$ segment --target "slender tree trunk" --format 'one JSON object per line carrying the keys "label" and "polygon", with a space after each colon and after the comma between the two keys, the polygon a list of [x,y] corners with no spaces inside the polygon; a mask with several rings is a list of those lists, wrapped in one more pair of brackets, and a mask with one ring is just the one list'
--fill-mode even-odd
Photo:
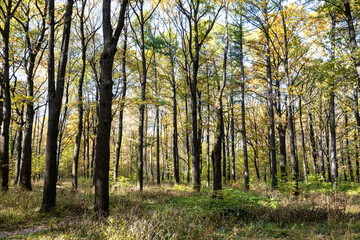
{"label": "slender tree trunk", "polygon": [[[35,44],[32,43],[29,35],[25,36],[27,47],[29,51],[29,58],[25,60],[25,65],[27,77],[27,97],[26,106],[25,125],[21,163],[22,161],[21,172],[21,186],[28,190],[32,190],[31,181],[31,173],[32,151],[32,146],[35,141],[35,130],[33,135],[33,130],[34,115],[35,115],[33,99],[34,95],[34,77],[36,69],[36,60],[37,56],[40,51],[45,37],[46,29],[46,17],[47,1],[44,7],[45,13],[41,13],[43,20],[42,18],[41,28],[37,43]],[[25,31],[28,32],[30,27],[29,18],[28,21],[25,25],[22,25]],[[43,54],[41,54],[39,61],[42,59]],[[34,129],[37,129],[35,125]]]}
{"label": "slender tree trunk", "polygon": [[354,182],[353,170],[352,163],[350,155],[349,139],[348,132],[348,127],[349,129],[348,122],[348,116],[346,111],[344,114],[344,121],[345,127],[344,125],[345,131],[345,139],[346,137],[345,144],[347,164],[347,167],[349,171],[350,181],[353,182]]}
{"label": "slender tree trunk", "polygon": [[299,115],[300,120],[301,136],[302,147],[303,155],[303,166],[305,182],[307,183],[308,181],[309,170],[307,158],[306,151],[305,139],[305,135],[303,126],[302,115],[302,98],[300,95],[299,100],[300,117]]}
{"label": "slender tree trunk", "polygon": [[19,5],[20,0],[13,9],[13,0],[7,0],[6,4],[3,4],[6,9],[2,12],[3,16],[2,20],[3,24],[0,28],[0,32],[2,36],[3,41],[2,45],[3,47],[2,54],[3,60],[3,64],[2,75],[0,71],[0,84],[2,95],[1,115],[0,138],[0,167],[1,189],[3,191],[8,191],[9,173],[9,142],[11,114],[11,107],[10,84],[10,51],[9,47],[10,39],[10,22],[12,17],[16,10]]}
{"label": "slender tree trunk", "polygon": [[[335,82],[334,75],[331,80],[330,89],[330,141],[331,145],[330,154],[330,159],[331,177],[332,187],[335,188],[337,187],[337,169],[336,148],[336,125],[335,120],[336,122],[335,111],[335,85],[334,80]],[[335,59],[335,33],[336,15],[332,13],[331,17],[332,21],[331,26],[332,36],[331,43],[332,47],[331,48],[331,60],[334,61]]]}
{"label": "slender tree trunk", "polygon": [[310,142],[312,150],[312,156],[314,168],[315,175],[317,175],[320,173],[317,161],[318,156],[318,152],[316,146],[315,135],[312,122],[313,122],[312,118],[312,114],[310,109],[308,110],[309,122],[310,140]]}
{"label": "slender tree trunk", "polygon": [[127,88],[127,83],[126,62],[127,42],[127,28],[125,25],[124,32],[124,40],[122,52],[122,91],[121,93],[120,106],[118,132],[119,132],[117,144],[115,161],[114,166],[114,179],[116,180],[118,177],[119,162],[121,149],[123,132],[123,119],[125,103],[125,100]]}
{"label": "slender tree trunk", "polygon": [[[34,117],[35,113],[33,105],[33,101],[29,100],[26,104],[25,128],[24,134],[22,154],[22,160],[20,183],[23,188],[28,190],[32,190],[31,181],[31,173],[32,151],[32,137],[33,125]],[[28,70],[27,83],[27,96],[32,99],[34,94],[33,89],[33,76],[34,72],[35,62],[36,55],[34,53],[30,59],[30,65]]]}
{"label": "slender tree trunk", "polygon": [[[268,101],[267,105],[268,105],[269,127],[269,148],[270,168],[272,188],[276,189],[278,184],[277,181],[277,171],[276,156],[275,133],[275,122],[274,118],[273,99],[273,88],[271,68],[270,55],[271,55],[270,50],[270,40],[268,36],[265,45],[266,45],[266,65],[268,94],[267,95]],[[267,37],[269,34],[269,30],[267,26],[266,31],[268,32],[266,33]]]}
{"label": "slender tree trunk", "polygon": [[148,173],[148,169],[147,154],[147,148],[148,144],[147,139],[148,120],[148,108],[149,107],[145,106],[145,121],[144,138],[144,163],[145,177],[146,181],[149,181]]}
{"label": "slender tree trunk", "polygon": [[[80,151],[81,139],[83,128],[83,84],[85,76],[86,66],[86,54],[87,46],[85,37],[84,26],[84,20],[85,8],[87,0],[82,0],[82,6],[80,16],[80,26],[81,48],[81,52],[82,66],[79,80],[78,84],[77,99],[78,120],[77,127],[77,132],[75,140],[74,153],[72,171],[72,188],[76,190],[78,185],[78,180],[77,182],[78,174],[78,166]],[[85,150],[84,153],[85,157]],[[85,141],[84,144],[85,146]]]}
{"label": "slender tree trunk", "polygon": [[110,138],[112,115],[111,109],[112,101],[112,87],[113,83],[112,78],[113,63],[116,50],[117,43],[124,25],[125,14],[128,2],[128,0],[123,0],[121,3],[121,7],[117,24],[115,31],[112,29],[111,18],[111,0],[103,0],[102,10],[103,16],[103,32],[104,42],[103,51],[101,55],[100,62],[101,70],[99,84],[100,101],[98,119],[98,126],[96,140],[95,165],[94,174],[95,196],[94,211],[99,215],[105,217],[109,215],[109,172],[110,150],[109,142]]}
{"label": "slender tree trunk", "polygon": [[[147,71],[146,57],[145,48],[145,34],[144,25],[145,23],[143,13],[143,8],[141,7],[140,17],[139,21],[140,23],[141,37],[140,35],[141,41],[140,45],[141,53],[142,73],[140,85],[141,85],[140,96],[141,104],[139,104],[139,113],[138,148],[138,155],[137,159],[138,163],[138,174],[137,187],[139,191],[143,190],[143,168],[144,161],[143,156],[144,152],[144,125],[145,107],[146,93]],[[143,6],[143,2],[140,2],[141,6]]]}
{"label": "slender tree trunk", "polygon": [[[187,183],[190,184],[190,152],[190,145],[189,134],[189,130],[186,124],[185,136],[186,134],[186,141],[187,159]],[[186,123],[189,123],[188,104],[188,100],[186,96],[185,101],[185,107]]]}
{"label": "slender tree trunk", "polygon": [[58,133],[59,134],[58,139],[57,153],[56,157],[57,161],[58,176],[60,179],[61,175],[61,174],[59,170],[60,162],[63,150],[64,150],[64,147],[62,146],[63,142],[63,136],[65,132],[68,115],[68,111],[69,95],[70,79],[68,79],[67,83],[66,81],[65,96],[64,109],[62,114],[60,114],[60,125]]}
{"label": "slender tree trunk", "polygon": [[55,36],[54,34],[55,20],[54,16],[55,6],[53,0],[49,0],[49,28],[48,47],[49,51],[48,60],[48,97],[49,105],[48,128],[47,135],[45,175],[44,184],[43,198],[41,210],[46,213],[55,206],[56,198],[57,168],[56,164],[57,142],[58,135],[59,119],[61,108],[64,86],[68,53],[70,35],[73,0],[68,0],[66,9],[64,26],[61,53],[58,70],[57,80],[55,83],[55,75],[54,60],[55,62],[54,51]]}
{"label": "slender tree trunk", "polygon": [[290,77],[288,59],[288,44],[286,20],[285,13],[282,8],[282,22],[284,33],[284,51],[283,62],[284,66],[285,78],[288,90],[287,102],[288,124],[290,140],[291,164],[292,162],[292,180],[295,181],[294,188],[294,195],[298,195],[299,168],[298,163],[298,159],[296,143],[295,121],[293,115],[293,94],[291,90],[293,87],[293,82]]}
{"label": "slender tree trunk", "polygon": [[[174,180],[175,184],[180,184],[179,163],[178,144],[178,140],[177,119],[177,104],[176,89],[175,72],[173,58],[171,58],[171,75],[172,81],[173,101],[173,151],[174,171]],[[157,109],[157,119],[159,119],[158,114],[159,116],[159,109]],[[159,130],[157,127],[157,140],[159,136],[158,134]],[[159,162],[158,157],[159,157],[157,154],[157,162]],[[157,144],[157,149],[159,149],[159,147]]]}
{"label": "slender tree trunk", "polygon": [[357,48],[356,33],[354,25],[354,22],[352,14],[352,10],[350,5],[350,1],[346,0],[343,0],[344,9],[345,11],[344,12],[346,19],[346,20],[348,27],[348,33],[350,42],[350,46],[352,51],[352,59],[354,62],[355,71],[357,75],[358,81],[360,81],[360,60],[357,54]]}
{"label": "slender tree trunk", "polygon": [[[283,116],[282,109],[280,85],[280,79],[276,80],[276,90],[275,88],[276,96],[276,111],[279,119],[280,119],[277,124],[277,128],[279,136],[279,160],[281,179],[283,181],[287,181],[287,172],[286,167],[287,163],[286,148],[286,123],[284,124],[282,120],[282,114]],[[285,101],[285,105],[286,107],[286,103]]]}
{"label": "slender tree trunk", "polygon": [[[242,24],[241,22],[240,29],[240,35],[241,33],[240,40],[240,57],[241,77],[242,80],[241,85],[241,106],[242,126],[242,136],[243,146],[244,166],[244,170],[245,190],[249,190],[250,187],[249,182],[249,172],[248,161],[247,142],[246,131],[245,104],[245,75],[243,59],[243,37]],[[275,134],[273,131],[273,137]],[[274,127],[273,130],[274,131]]]}
{"label": "slender tree trunk", "polygon": [[[222,81],[220,89],[215,105],[216,116],[216,120],[215,139],[214,148],[212,152],[213,172],[213,193],[214,197],[219,197],[220,191],[222,190],[221,177],[221,153],[222,141],[224,141],[224,126],[222,98],[223,92],[225,88],[227,77],[227,70],[226,72],[227,64],[227,58],[229,41],[228,34],[228,10],[226,6],[226,14],[225,18],[226,26],[226,31],[225,35],[226,35],[223,64],[223,74]],[[224,178],[224,184],[226,184],[226,165],[227,164],[223,164],[224,172],[225,173]],[[225,163],[226,154],[223,154],[223,159]]]}
{"label": "slender tree trunk", "polygon": [[234,103],[233,90],[232,93],[230,95],[231,115],[230,131],[231,133],[231,177],[234,182],[236,181],[236,172],[235,168],[236,162],[235,163],[236,158],[235,143],[235,124],[234,107]]}
{"label": "slender tree trunk", "polygon": [[222,151],[221,156],[222,154],[222,175],[223,185],[225,186],[227,182],[227,173],[226,168],[227,164],[226,153],[225,134],[225,125],[224,120],[225,116],[224,115],[224,111],[222,111],[222,126],[221,124],[222,130],[221,151]]}
{"label": "slender tree trunk", "polygon": [[[23,132],[22,128],[24,123],[23,122],[23,109],[21,110],[20,121],[20,130],[17,131],[15,141],[16,157],[16,161],[15,178],[14,185],[16,185],[20,182],[19,180],[21,176],[21,165],[22,165],[21,161],[22,155],[22,146]],[[30,180],[31,182],[31,179]]]}
{"label": "slender tree trunk", "polygon": [[325,154],[327,162],[326,163],[326,167],[328,175],[328,177],[327,181],[330,182],[332,181],[331,177],[332,177],[331,173],[330,156],[330,132],[329,134],[330,129],[329,125],[330,121],[329,120],[329,116],[327,116],[326,119],[325,134],[326,154]]}
{"label": "slender tree trunk", "polygon": [[[207,104],[207,124],[206,143],[207,161],[207,186],[210,186],[210,88],[209,79],[207,79],[207,97],[208,95]],[[208,75],[208,66],[207,68],[207,77]]]}

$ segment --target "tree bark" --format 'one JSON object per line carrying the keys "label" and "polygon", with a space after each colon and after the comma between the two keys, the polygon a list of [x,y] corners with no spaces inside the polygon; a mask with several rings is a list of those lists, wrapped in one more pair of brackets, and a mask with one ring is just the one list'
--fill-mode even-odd
{"label": "tree bark", "polygon": [[[81,54],[82,66],[80,75],[78,83],[77,100],[78,119],[77,128],[77,132],[75,140],[74,153],[72,171],[72,187],[75,191],[78,186],[78,166],[80,151],[81,139],[83,128],[83,111],[84,113],[83,104],[83,84],[85,76],[86,66],[86,57],[87,45],[85,37],[84,26],[84,20],[85,8],[87,0],[82,0],[82,6],[80,16],[80,30],[81,50]],[[85,151],[83,154],[85,155]],[[85,146],[85,141],[84,144]]]}
{"label": "tree bark", "polygon": [[125,100],[127,88],[127,83],[126,62],[127,42],[127,29],[125,25],[124,32],[124,43],[122,51],[122,91],[119,109],[120,107],[119,116],[119,121],[118,130],[119,132],[117,144],[115,161],[114,166],[114,179],[116,180],[118,177],[118,172],[120,155],[122,142],[123,130],[123,119],[125,104]]}
{"label": "tree bark", "polygon": [[302,151],[303,157],[303,168],[305,181],[307,184],[308,180],[309,170],[307,158],[305,140],[305,135],[303,126],[302,115],[302,107],[303,109],[302,102],[302,98],[300,95],[299,100],[299,106],[300,112],[299,117],[300,121],[301,135]]}
{"label": "tree bark", "polygon": [[128,4],[128,0],[123,0],[121,3],[121,7],[117,24],[115,31],[113,30],[111,22],[111,0],[103,0],[103,6],[102,10],[103,16],[103,31],[104,45],[100,60],[100,65],[101,69],[99,82],[100,104],[99,106],[98,125],[96,140],[95,165],[94,172],[95,197],[94,210],[97,215],[105,217],[109,216],[109,174],[110,148],[109,144],[111,127],[112,115],[111,109],[112,101],[112,88],[113,84],[112,77],[113,64],[117,43],[124,25],[125,13]]}
{"label": "tree bark", "polygon": [[292,165],[292,180],[295,181],[294,188],[294,194],[297,195],[299,194],[298,189],[299,174],[298,157],[297,152],[296,141],[295,136],[296,138],[295,125],[295,121],[293,115],[293,94],[291,90],[293,87],[293,82],[290,77],[288,59],[288,41],[286,21],[285,13],[282,8],[282,12],[281,14],[282,18],[282,22],[284,33],[284,53],[283,60],[285,76],[285,79],[288,90],[287,102],[288,124],[290,140],[291,163]]}
{"label": "tree bark", "polygon": [[[241,78],[241,106],[242,126],[242,135],[243,147],[244,167],[244,172],[245,190],[249,190],[250,187],[249,182],[249,175],[248,158],[247,145],[246,128],[245,109],[246,111],[245,104],[245,82],[246,84],[243,57],[243,35],[242,24],[241,22],[240,29],[240,40],[239,38],[240,46],[240,58]],[[274,133],[273,131],[273,135],[275,135]],[[276,168],[276,164],[275,162],[275,166]]]}
{"label": "tree bark", "polygon": [[[337,169],[336,148],[336,135],[335,102],[335,85],[334,80],[335,82],[334,75],[331,81],[329,88],[330,86],[330,141],[331,145],[330,154],[330,159],[331,177],[332,187],[335,189],[337,186],[337,174],[338,176]],[[331,39],[331,61],[335,61],[335,33],[336,15],[332,13],[331,18],[331,32],[332,30]]]}
{"label": "tree bark", "polygon": [[269,122],[269,151],[271,179],[272,189],[276,189],[278,185],[277,180],[277,171],[276,156],[275,133],[275,122],[274,118],[273,99],[273,88],[270,57],[271,53],[270,52],[270,45],[269,30],[267,26],[266,31],[266,41],[265,45],[266,49],[266,62],[267,84],[267,89],[268,93],[267,95],[268,101],[267,99]]}
{"label": "tree bark", "polygon": [[47,141],[46,150],[45,173],[43,197],[41,211],[46,212],[50,211],[55,206],[56,198],[57,168],[56,158],[57,150],[57,139],[58,135],[59,119],[61,108],[64,86],[68,53],[71,25],[71,18],[72,14],[73,0],[68,0],[66,9],[61,51],[57,76],[57,80],[55,83],[55,69],[54,64],[55,58],[54,54],[55,34],[54,35],[55,20],[54,16],[55,6],[53,0],[49,0],[49,28],[48,47],[49,51],[48,58],[48,95],[49,109],[48,122]]}
{"label": "tree bark", "polygon": [[3,26],[0,26],[0,32],[2,36],[3,42],[2,44],[3,48],[2,53],[3,61],[3,65],[2,74],[0,71],[0,84],[2,95],[1,115],[0,130],[0,168],[1,190],[6,191],[8,190],[9,174],[9,141],[11,114],[11,107],[10,84],[10,51],[9,47],[10,39],[10,30],[11,20],[21,1],[18,1],[13,8],[13,0],[7,0],[7,4],[4,4],[6,8],[2,13],[3,17],[1,19]]}
{"label": "tree bark", "polygon": [[[221,173],[221,155],[222,141],[224,141],[224,121],[222,99],[223,92],[225,88],[226,84],[227,76],[227,58],[229,42],[228,33],[228,10],[226,6],[225,25],[225,44],[223,62],[223,72],[222,81],[219,93],[215,104],[216,118],[215,140],[214,147],[212,152],[213,174],[213,197],[220,197],[220,191],[222,190]],[[225,162],[226,154],[224,154],[223,158],[224,162],[223,167],[224,174],[223,175],[224,184],[226,184],[226,166]]]}
{"label": "tree bark", "polygon": [[311,147],[312,151],[312,156],[314,168],[315,175],[317,175],[320,173],[317,161],[318,156],[318,152],[316,146],[315,135],[313,127],[313,122],[311,110],[310,109],[308,110],[309,122],[310,140]]}
{"label": "tree bark", "polygon": [[349,171],[350,181],[353,182],[354,182],[353,170],[351,158],[350,153],[349,140],[348,131],[349,133],[348,119],[348,115],[346,111],[344,114],[344,121],[345,127],[344,125],[345,131],[345,139],[346,137],[345,144],[347,164],[347,167]]}

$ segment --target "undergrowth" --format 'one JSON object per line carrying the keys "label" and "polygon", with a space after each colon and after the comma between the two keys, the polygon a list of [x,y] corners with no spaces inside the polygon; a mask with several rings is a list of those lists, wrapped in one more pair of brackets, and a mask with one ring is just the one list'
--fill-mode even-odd
{"label": "undergrowth", "polygon": [[360,239],[360,192],[358,185],[341,183],[338,190],[334,191],[329,188],[328,183],[316,180],[300,186],[300,196],[294,197],[288,183],[280,183],[279,190],[271,190],[267,184],[261,183],[252,186],[251,191],[244,191],[240,184],[234,184],[224,189],[221,194],[222,198],[213,198],[210,188],[204,187],[200,193],[195,193],[190,188],[183,185],[148,185],[141,194],[136,190],[135,185],[126,179],[118,179],[117,183],[112,183],[110,195],[110,215],[107,220],[101,221],[95,218],[93,212],[94,191],[91,185],[91,181],[81,180],[78,192],[71,192],[71,181],[59,182],[57,190],[57,207],[50,213],[41,213],[39,209],[42,197],[42,183],[34,184],[33,192],[23,191],[16,187],[10,188],[8,192],[0,194],[0,236],[7,239],[168,239]]}

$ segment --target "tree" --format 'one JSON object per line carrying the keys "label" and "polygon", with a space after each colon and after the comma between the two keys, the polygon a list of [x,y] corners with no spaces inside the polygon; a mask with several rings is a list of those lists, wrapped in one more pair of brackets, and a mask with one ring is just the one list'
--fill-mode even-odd
{"label": "tree", "polygon": [[[25,189],[30,190],[32,189],[31,182],[31,173],[32,151],[32,140],[34,116],[35,115],[34,106],[34,77],[38,66],[42,58],[43,54],[41,50],[44,42],[46,29],[46,16],[47,2],[45,2],[43,10],[37,1],[35,3],[36,7],[35,8],[37,12],[33,12],[31,4],[35,4],[33,1],[29,1],[27,5],[23,4],[21,5],[19,15],[16,19],[21,26],[25,33],[25,37],[26,47],[28,51],[28,55],[25,57],[24,62],[25,72],[27,76],[26,106],[25,125],[24,135],[21,158],[21,162],[20,185]],[[33,32],[32,25],[37,21],[30,21],[35,18],[38,13],[42,19],[36,28],[40,30],[35,34],[30,34]],[[39,53],[40,53],[40,57],[38,58]]]}
{"label": "tree", "polygon": [[[213,193],[215,197],[218,197],[222,189],[221,176],[221,159],[222,141],[224,141],[224,122],[222,96],[226,85],[227,75],[227,59],[229,43],[228,30],[228,9],[226,5],[225,28],[225,42],[223,62],[223,73],[221,86],[217,98],[215,105],[216,119],[215,140],[214,147],[212,153],[213,177]],[[222,177],[226,180],[226,174]],[[225,165],[224,167],[225,173],[226,173]]]}
{"label": "tree", "polygon": [[122,59],[121,57],[122,63],[122,86],[120,102],[119,121],[118,130],[119,132],[117,144],[115,161],[114,166],[114,179],[117,179],[118,175],[119,161],[122,142],[123,132],[123,119],[125,104],[125,100],[127,88],[127,80],[126,65],[127,59],[126,61],[127,45],[128,45],[127,40],[127,26],[125,26],[124,33],[124,40],[122,52]]}
{"label": "tree", "polygon": [[[157,4],[150,12],[146,13],[144,7],[145,1],[143,0],[136,1],[134,6],[131,6],[136,16],[137,22],[140,28],[140,37],[136,36],[136,42],[140,49],[142,73],[140,82],[141,88],[140,100],[141,102],[139,105],[139,123],[138,146],[138,155],[137,159],[138,163],[138,179],[137,186],[139,191],[143,191],[143,167],[144,161],[143,157],[144,139],[144,119],[145,109],[146,91],[147,75],[148,67],[146,55],[145,42],[145,25],[150,19],[160,2],[158,0]],[[133,29],[134,33],[136,34],[135,30]]]}
{"label": "tree", "polygon": [[109,172],[110,150],[109,141],[110,143],[110,135],[112,116],[111,110],[112,102],[112,88],[113,84],[112,75],[114,58],[117,48],[117,44],[124,25],[126,9],[128,4],[128,0],[122,0],[117,24],[115,29],[112,28],[111,19],[111,0],[104,0],[102,5],[103,23],[103,37],[104,45],[100,60],[100,67],[101,69],[99,83],[98,81],[100,98],[98,128],[96,138],[95,168],[94,173],[95,196],[94,211],[100,216],[105,217],[109,215]]}
{"label": "tree", "polygon": [[59,120],[62,102],[67,62],[72,16],[73,0],[68,0],[66,7],[64,22],[64,26],[62,38],[62,44],[58,69],[56,83],[55,80],[55,70],[54,66],[55,58],[54,54],[55,34],[55,19],[54,15],[55,9],[54,0],[49,0],[48,11],[49,23],[48,52],[48,99],[49,107],[48,124],[46,150],[46,161],[45,170],[44,189],[41,210],[44,212],[48,212],[55,206],[56,200],[57,167],[57,139],[59,134],[58,130],[59,126]]}
{"label": "tree", "polygon": [[1,16],[1,20],[4,24],[0,28],[0,33],[2,37],[3,41],[3,68],[1,74],[2,75],[0,81],[2,104],[1,105],[1,114],[0,121],[1,125],[0,132],[0,168],[1,186],[1,190],[6,191],[8,190],[9,172],[9,129],[11,118],[11,107],[10,84],[10,59],[9,50],[10,33],[11,19],[13,18],[14,14],[19,6],[21,1],[14,2],[13,0],[7,0],[0,3]]}
{"label": "tree", "polygon": [[[189,29],[188,34],[181,34],[183,38],[184,51],[188,51],[185,61],[185,68],[187,71],[187,82],[189,86],[190,94],[190,98],[192,129],[191,151],[192,157],[192,181],[194,190],[200,191],[201,185],[201,175],[200,169],[201,161],[200,152],[201,146],[199,137],[198,120],[199,111],[198,113],[198,75],[200,60],[200,51],[207,37],[211,31],[218,17],[223,6],[222,4],[218,8],[214,10],[214,7],[211,2],[203,2],[199,0],[192,0],[186,3],[181,0],[177,0],[177,7],[182,15],[186,18],[187,26]],[[210,20],[204,26],[200,26],[203,18],[210,13],[214,17]],[[180,31],[186,32],[186,26],[180,21],[181,26],[179,27]],[[191,65],[189,64],[188,57],[191,59]]]}

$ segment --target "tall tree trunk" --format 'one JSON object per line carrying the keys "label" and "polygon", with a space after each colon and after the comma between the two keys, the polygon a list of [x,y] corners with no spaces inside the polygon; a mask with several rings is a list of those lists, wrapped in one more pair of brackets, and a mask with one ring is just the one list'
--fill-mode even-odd
{"label": "tall tree trunk", "polygon": [[222,152],[222,175],[223,185],[225,186],[227,182],[227,173],[226,169],[227,163],[226,154],[226,150],[225,137],[226,139],[225,132],[225,124],[224,120],[225,116],[224,117],[224,112],[222,109],[222,126],[221,124],[222,130],[221,150]]}
{"label": "tall tree trunk", "polygon": [[140,16],[138,16],[138,20],[140,25],[141,34],[140,39],[141,60],[142,66],[142,74],[140,83],[141,87],[140,94],[140,98],[141,104],[139,104],[139,113],[138,148],[138,158],[137,156],[138,172],[137,187],[139,191],[143,191],[143,173],[144,155],[143,157],[144,151],[144,124],[145,108],[146,92],[147,72],[147,68],[145,48],[145,31],[144,27],[145,23],[143,8],[143,3],[144,2],[140,1]]}
{"label": "tall tree trunk", "polygon": [[[221,175],[221,153],[222,141],[224,141],[224,124],[223,113],[222,98],[223,92],[225,88],[227,77],[227,58],[229,41],[228,34],[228,10],[226,5],[225,25],[226,23],[225,32],[226,36],[223,62],[223,72],[222,81],[220,89],[215,105],[216,119],[215,140],[214,147],[212,152],[213,174],[213,193],[214,197],[219,197],[220,191],[222,190]],[[224,164],[223,166],[225,174],[224,176],[224,185],[226,182],[226,165]],[[224,154],[223,158],[225,163],[226,154]]]}
{"label": "tall tree trunk", "polygon": [[356,56],[357,50],[357,48],[356,33],[354,25],[354,22],[352,14],[352,10],[350,5],[350,1],[346,0],[343,0],[344,10],[345,15],[347,24],[348,26],[348,33],[350,42],[350,46],[352,51],[352,59],[354,62],[355,71],[357,75],[358,81],[360,81],[360,59],[357,54]]}
{"label": "tall tree trunk", "polygon": [[23,119],[23,109],[21,110],[20,119],[20,128],[15,135],[16,135],[15,140],[16,157],[16,161],[15,178],[14,185],[16,185],[20,182],[19,180],[21,176],[21,168],[22,162],[21,164],[22,152],[22,144],[23,134],[23,130],[22,130],[24,122]]}
{"label": "tall tree trunk", "polygon": [[118,131],[119,133],[117,143],[116,154],[114,166],[114,179],[116,180],[118,177],[118,172],[120,155],[122,142],[123,130],[123,119],[125,103],[125,100],[127,88],[127,84],[126,63],[127,42],[127,28],[125,25],[124,32],[124,40],[122,52],[122,89],[120,103],[119,120]]}
{"label": "tall tree trunk", "polygon": [[27,80],[27,95],[30,100],[27,101],[26,106],[25,127],[23,143],[22,153],[20,181],[21,186],[25,189],[30,190],[32,189],[31,182],[31,171],[32,149],[32,136],[34,116],[35,113],[33,105],[33,101],[32,99],[34,94],[33,87],[33,76],[34,72],[35,62],[36,55],[34,53],[30,59]]}
{"label": "tall tree trunk", "polygon": [[43,197],[41,209],[43,212],[47,212],[55,206],[56,198],[57,168],[56,164],[57,142],[58,135],[59,119],[61,108],[64,86],[68,53],[71,25],[71,20],[73,4],[73,0],[68,0],[66,9],[63,34],[59,65],[58,68],[57,80],[55,83],[55,75],[54,60],[55,62],[54,51],[55,37],[54,33],[55,21],[54,15],[55,7],[53,0],[49,0],[49,28],[48,47],[49,51],[48,58],[48,93],[49,109],[48,122],[47,141],[46,150],[45,173]]}
{"label": "tall tree trunk", "polygon": [[[296,141],[295,136],[296,138],[295,125],[295,121],[293,115],[293,94],[291,90],[293,87],[293,82],[290,77],[288,59],[288,38],[287,33],[286,18],[285,13],[281,8],[282,12],[281,14],[282,18],[282,22],[284,33],[284,53],[283,60],[285,76],[285,79],[288,90],[287,102],[288,124],[290,140],[291,164],[292,162],[292,180],[295,181],[294,188],[294,194],[298,196],[299,167],[298,164],[298,157],[297,152]],[[280,7],[282,8],[282,3],[280,1]]]}
{"label": "tall tree trunk", "polygon": [[332,178],[331,172],[330,155],[330,132],[329,134],[330,129],[329,124],[330,126],[329,116],[326,117],[325,134],[326,154],[325,154],[327,162],[326,165],[328,176],[328,177],[327,181],[330,182],[332,181],[331,176]]}
{"label": "tall tree trunk", "polygon": [[10,39],[10,30],[11,20],[15,12],[21,1],[18,1],[13,8],[13,0],[7,0],[6,4],[4,3],[6,9],[2,9],[2,13],[3,17],[0,19],[3,23],[0,28],[0,32],[2,36],[3,42],[2,44],[3,48],[2,53],[3,61],[3,65],[2,74],[0,71],[0,83],[2,99],[1,111],[0,132],[0,167],[1,189],[3,191],[8,191],[9,173],[9,135],[10,131],[11,111],[10,81],[10,51],[9,47]]}
{"label": "tall tree trunk", "polygon": [[[250,186],[249,185],[249,173],[248,162],[247,141],[246,132],[245,105],[245,75],[243,59],[243,37],[242,24],[241,22],[240,29],[240,40],[239,38],[240,46],[240,57],[241,77],[241,106],[242,126],[242,136],[243,146],[244,166],[244,170],[245,190],[249,190]],[[274,124],[273,127],[273,135],[275,135],[274,130]],[[274,163],[276,168],[276,163],[273,162],[273,165]]]}
{"label": "tall tree trunk", "polygon": [[315,175],[317,175],[320,173],[317,161],[318,153],[316,146],[315,135],[313,127],[313,123],[312,114],[310,108],[309,108],[308,112],[309,122],[310,140],[311,147],[312,151],[312,156],[314,168]]}
{"label": "tall tree trunk", "polygon": [[64,151],[63,142],[63,136],[66,130],[66,125],[68,116],[68,112],[69,94],[70,80],[69,78],[67,82],[66,80],[65,96],[64,109],[62,113],[61,115],[60,113],[60,126],[58,132],[58,137],[57,156],[56,155],[57,163],[57,168],[58,176],[59,178],[61,177],[60,166],[60,162],[62,155],[63,149]]}
{"label": "tall tree trunk", "polygon": [[[332,187],[335,188],[337,187],[337,169],[336,148],[336,135],[335,102],[335,85],[334,80],[335,82],[334,75],[331,81],[329,88],[330,86],[330,140],[331,144],[330,155],[330,159],[331,177]],[[331,26],[332,35],[331,40],[331,61],[335,61],[335,33],[336,15],[332,13],[331,18],[332,21]]]}
{"label": "tall tree trunk", "polygon": [[269,151],[271,180],[272,188],[276,189],[278,185],[277,180],[277,171],[276,156],[275,133],[275,122],[274,118],[273,99],[273,88],[270,57],[271,56],[270,49],[269,27],[267,25],[266,32],[266,39],[267,39],[265,44],[266,48],[266,61],[267,83],[267,89],[268,93],[267,95],[268,101],[267,99],[269,122]]}
{"label": "tall tree trunk", "polygon": [[[174,171],[174,180],[175,184],[180,184],[179,163],[178,144],[178,140],[177,119],[177,101],[176,90],[175,69],[175,64],[172,56],[171,58],[171,77],[172,81],[171,82],[173,94],[173,151]],[[159,143],[159,129],[157,126],[157,144]],[[159,110],[157,107],[157,119],[159,119]],[[157,145],[157,151],[159,151],[159,146]],[[157,163],[159,162],[158,155],[157,156]]]}
{"label": "tall tree trunk", "polygon": [[114,58],[116,51],[117,43],[124,25],[125,13],[128,4],[128,0],[123,0],[121,3],[121,7],[117,24],[115,31],[112,27],[111,20],[111,0],[103,0],[103,6],[102,10],[103,16],[103,34],[104,42],[103,51],[100,58],[100,64],[101,70],[99,82],[99,87],[100,99],[98,119],[98,126],[96,140],[95,165],[94,173],[95,195],[94,211],[99,215],[105,217],[109,215],[109,180],[110,142],[110,138],[112,115],[111,109],[112,101],[112,87],[113,85],[112,74]]}
{"label": "tall tree trunk", "polygon": [[147,154],[147,148],[148,144],[147,139],[148,121],[148,108],[149,107],[145,106],[145,121],[144,138],[144,165],[145,175],[146,181],[149,181],[148,173],[148,169]]}
{"label": "tall tree trunk", "polygon": [[[207,79],[207,97],[208,95],[207,104],[207,124],[206,143],[207,161],[207,186],[210,186],[210,88],[209,79]],[[208,75],[208,66],[207,69],[207,77]]]}
{"label": "tall tree trunk", "polygon": [[299,104],[300,114],[299,119],[300,119],[301,137],[302,148],[303,160],[303,168],[305,181],[307,184],[308,180],[309,170],[307,158],[306,151],[305,139],[305,135],[303,126],[302,113],[302,107],[303,109],[302,102],[302,98],[300,95],[299,100]]}
{"label": "tall tree trunk", "polygon": [[[186,124],[185,134],[186,136],[186,142],[187,160],[187,183],[190,184],[190,152],[191,154],[190,148],[189,131],[189,130]],[[186,123],[189,123],[188,104],[188,99],[189,98],[185,97],[185,107]]]}
{"label": "tall tree trunk", "polygon": [[[35,129],[33,135],[33,129],[34,115],[35,115],[33,99],[34,97],[34,77],[36,70],[36,60],[38,53],[40,53],[45,36],[46,30],[46,16],[47,2],[46,0],[43,13],[40,9],[39,11],[42,18],[41,27],[37,42],[33,44],[29,35],[27,33],[25,37],[27,46],[27,48],[29,51],[29,58],[25,58],[25,65],[27,77],[27,94],[25,122],[24,137],[23,141],[22,156],[22,161],[20,183],[22,187],[28,190],[32,190],[31,181],[31,173],[32,151],[32,147],[34,143],[35,138]],[[30,27],[30,17],[29,15],[26,24],[21,24],[26,32],[28,32]],[[39,61],[42,59],[43,54],[41,53]],[[30,10],[28,8],[28,13]]]}
{"label": "tall tree trunk", "polygon": [[350,181],[353,182],[354,182],[353,170],[351,158],[350,153],[349,141],[348,130],[349,126],[348,125],[348,116],[346,111],[344,114],[344,121],[345,127],[344,125],[345,131],[345,139],[346,137],[345,143],[346,155],[347,163],[347,167],[349,171]]}
{"label": "tall tree trunk", "polygon": [[[74,153],[72,171],[72,187],[75,191],[78,186],[78,180],[77,182],[78,174],[78,166],[80,151],[81,139],[83,128],[83,84],[85,76],[86,66],[86,55],[87,45],[85,37],[84,26],[84,20],[85,8],[87,0],[82,0],[82,6],[80,16],[80,28],[81,48],[81,52],[82,66],[79,80],[78,84],[77,99],[78,120],[77,127],[77,132],[75,140]],[[83,154],[85,155],[85,151]],[[84,144],[85,146],[85,141]]]}

